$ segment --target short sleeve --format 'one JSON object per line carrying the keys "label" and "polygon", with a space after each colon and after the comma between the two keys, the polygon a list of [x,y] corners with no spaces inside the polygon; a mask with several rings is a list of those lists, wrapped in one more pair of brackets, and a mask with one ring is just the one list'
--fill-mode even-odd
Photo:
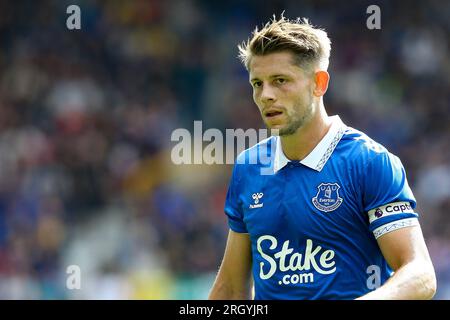
{"label": "short sleeve", "polygon": [[375,153],[368,163],[363,173],[363,201],[364,211],[368,214],[370,226],[369,227],[376,239],[386,233],[405,227],[418,224],[418,215],[414,210],[416,206],[416,200],[408,184],[405,170],[399,158],[386,151]]}
{"label": "short sleeve", "polygon": [[225,206],[224,210],[228,218],[228,222],[230,229],[236,232],[241,233],[248,233],[246,226],[243,220],[242,203],[239,196],[240,194],[240,186],[242,178],[238,171],[242,165],[236,164],[234,166],[232,175],[228,189],[226,197]]}

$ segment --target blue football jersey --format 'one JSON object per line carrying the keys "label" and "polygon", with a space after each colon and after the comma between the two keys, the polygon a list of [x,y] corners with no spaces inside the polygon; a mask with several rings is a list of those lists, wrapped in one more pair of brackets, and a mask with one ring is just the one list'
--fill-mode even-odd
{"label": "blue football jersey", "polygon": [[392,272],[381,252],[376,239],[384,234],[397,229],[418,224],[417,214],[414,210],[416,201],[407,182],[405,171],[399,158],[361,132],[343,124],[338,116],[334,116],[332,126],[326,135],[307,157],[300,161],[289,161],[282,152],[280,137],[272,136],[240,154],[234,166],[225,204],[225,212],[228,217],[229,227],[236,232],[249,234],[252,246],[252,270],[254,281],[255,299],[353,299],[363,295],[381,285],[389,278]]}

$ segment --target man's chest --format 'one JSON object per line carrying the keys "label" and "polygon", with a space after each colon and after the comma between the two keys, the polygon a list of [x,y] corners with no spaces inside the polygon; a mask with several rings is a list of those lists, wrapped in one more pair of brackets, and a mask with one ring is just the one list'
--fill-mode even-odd
{"label": "man's chest", "polygon": [[254,236],[273,234],[282,234],[288,238],[292,235],[296,238],[315,238],[320,235],[328,235],[333,238],[344,232],[349,231],[366,223],[362,211],[359,196],[351,182],[345,177],[328,172],[317,173],[299,168],[285,168],[288,170],[247,183],[240,195],[244,221],[250,234]]}

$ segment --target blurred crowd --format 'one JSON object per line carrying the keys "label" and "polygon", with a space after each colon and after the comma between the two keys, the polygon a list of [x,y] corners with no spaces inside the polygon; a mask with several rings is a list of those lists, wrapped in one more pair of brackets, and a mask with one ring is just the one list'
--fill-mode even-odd
{"label": "blurred crowd", "polygon": [[[345,123],[365,132],[401,158],[417,201],[422,227],[438,276],[437,299],[450,299],[450,217],[445,216],[450,212],[450,77],[449,43],[450,35],[450,4],[441,1],[381,2],[381,30],[366,29],[366,8],[371,3],[350,2],[337,6],[331,1],[276,1],[265,4],[255,0],[218,2],[186,0],[85,1],[0,1],[0,299],[202,299],[206,297],[222,257],[228,229],[223,207],[232,165],[174,165],[171,161],[171,133],[177,128],[193,129],[193,120],[203,120],[203,128],[264,128],[252,99],[246,71],[238,61],[236,45],[246,39],[255,26],[284,11],[288,18],[308,16],[313,24],[325,27],[332,41],[330,70],[331,82],[324,101],[329,114],[339,114]],[[66,7],[77,3],[81,10],[81,30],[68,30]],[[81,290],[69,290],[66,286],[69,265],[78,265],[81,271]]]}

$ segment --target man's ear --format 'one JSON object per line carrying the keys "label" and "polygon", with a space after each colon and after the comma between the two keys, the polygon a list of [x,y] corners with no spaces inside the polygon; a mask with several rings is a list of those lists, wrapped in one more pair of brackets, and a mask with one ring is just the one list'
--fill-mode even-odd
{"label": "man's ear", "polygon": [[326,92],[327,90],[330,77],[328,72],[326,71],[317,71],[314,76],[315,86],[313,93],[316,97],[318,97],[323,96]]}

